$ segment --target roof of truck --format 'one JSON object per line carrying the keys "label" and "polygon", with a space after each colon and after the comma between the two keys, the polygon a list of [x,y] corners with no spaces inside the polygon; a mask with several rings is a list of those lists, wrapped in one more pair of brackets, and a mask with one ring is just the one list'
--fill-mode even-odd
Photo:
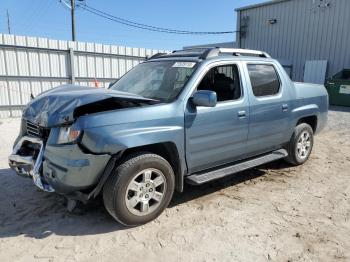
{"label": "roof of truck", "polygon": [[194,48],[182,50],[174,51],[171,53],[157,53],[146,60],[151,61],[169,60],[184,61],[189,61],[198,62],[208,60],[212,61],[229,60],[242,60],[265,61],[272,61],[270,55],[265,52],[256,50],[245,49],[229,48],[225,48],[212,47],[208,48]]}

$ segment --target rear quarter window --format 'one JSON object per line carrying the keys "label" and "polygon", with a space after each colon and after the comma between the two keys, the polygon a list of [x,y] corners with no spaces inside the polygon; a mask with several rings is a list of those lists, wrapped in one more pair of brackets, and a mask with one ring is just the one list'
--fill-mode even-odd
{"label": "rear quarter window", "polygon": [[277,73],[273,65],[261,64],[248,64],[247,66],[251,83],[253,93],[256,97],[269,96],[274,95],[278,93],[280,89],[280,81]]}

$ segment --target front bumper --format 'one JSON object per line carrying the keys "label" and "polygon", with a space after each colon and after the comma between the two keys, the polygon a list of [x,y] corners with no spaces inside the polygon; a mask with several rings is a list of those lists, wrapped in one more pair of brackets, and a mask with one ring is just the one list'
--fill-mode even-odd
{"label": "front bumper", "polygon": [[15,170],[17,174],[27,177],[31,177],[35,185],[44,191],[53,192],[54,190],[50,185],[43,180],[41,175],[44,150],[44,146],[43,141],[38,138],[26,136],[23,136],[17,143],[14,148],[12,153],[9,157],[9,166]]}
{"label": "front bumper", "polygon": [[[71,193],[89,188],[97,184],[100,177],[111,156],[107,154],[101,154],[97,155],[88,153],[82,151],[77,144],[61,145],[45,145],[40,139],[26,136],[24,136],[18,142],[9,158],[9,164],[19,175],[32,177],[36,186],[45,191],[51,192],[55,191],[59,193]],[[34,144],[36,152],[30,156],[23,154],[23,147],[28,146],[28,143]]]}

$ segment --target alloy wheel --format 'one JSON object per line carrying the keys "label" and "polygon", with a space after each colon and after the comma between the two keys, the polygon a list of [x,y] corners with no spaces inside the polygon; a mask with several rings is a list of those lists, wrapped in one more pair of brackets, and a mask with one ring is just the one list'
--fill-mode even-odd
{"label": "alloy wheel", "polygon": [[127,209],[133,214],[139,216],[144,216],[149,214],[156,210],[162,201],[164,197],[166,190],[167,185],[166,180],[164,174],[160,170],[152,168],[148,168],[136,174],[131,180],[127,188],[125,197],[125,201]]}

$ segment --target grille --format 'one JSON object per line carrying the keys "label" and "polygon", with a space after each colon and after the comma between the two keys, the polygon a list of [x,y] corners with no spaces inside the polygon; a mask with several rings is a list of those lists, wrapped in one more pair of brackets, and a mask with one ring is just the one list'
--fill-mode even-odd
{"label": "grille", "polygon": [[38,137],[42,136],[40,134],[40,127],[37,125],[28,121],[27,120],[26,125],[27,134],[33,136]]}
{"label": "grille", "polygon": [[36,137],[41,138],[45,141],[46,141],[49,135],[50,131],[50,129],[42,127],[33,123],[29,121],[27,121],[26,124],[26,132],[28,135]]}

